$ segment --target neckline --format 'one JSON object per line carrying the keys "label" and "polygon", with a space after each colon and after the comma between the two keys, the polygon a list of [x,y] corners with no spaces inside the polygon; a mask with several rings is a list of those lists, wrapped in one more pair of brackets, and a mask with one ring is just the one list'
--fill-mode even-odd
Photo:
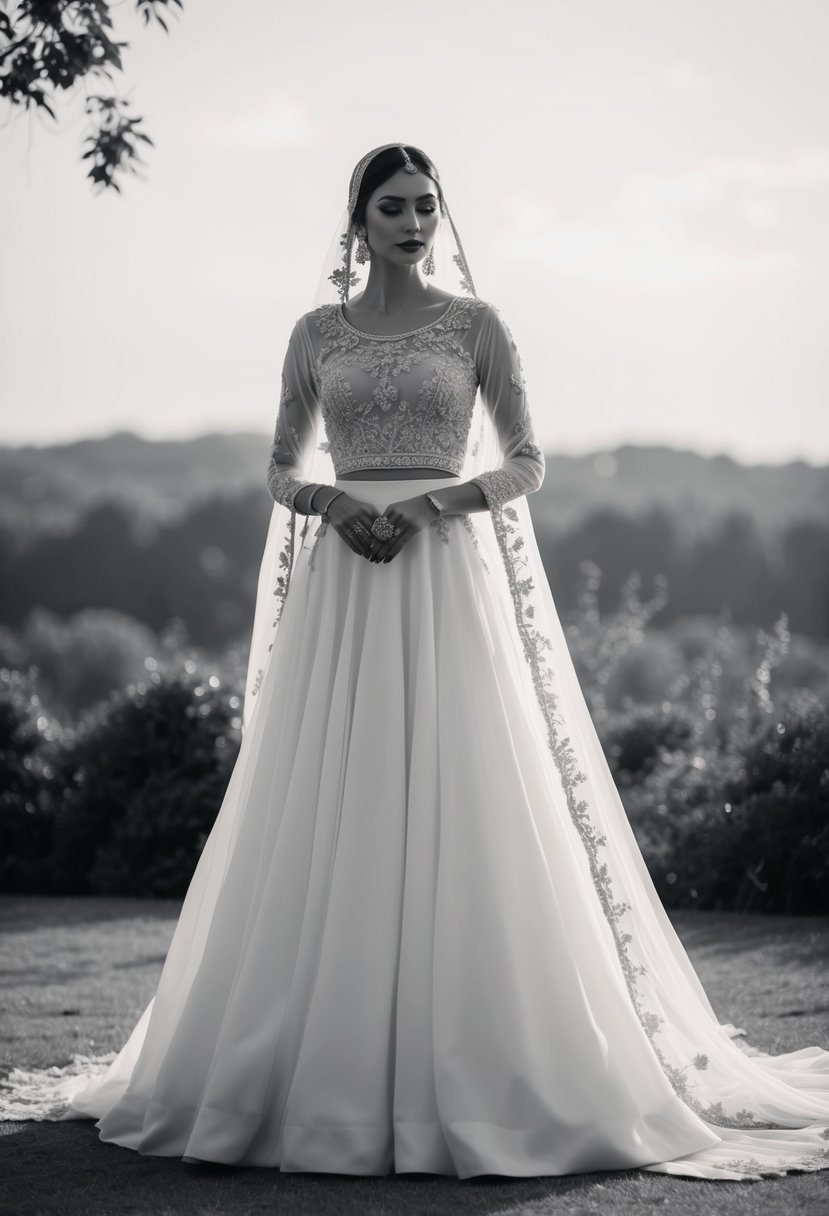
{"label": "neckline", "polygon": [[441,315],[429,323],[411,330],[393,334],[374,334],[363,331],[355,327],[345,318],[342,303],[335,305],[337,317],[346,328],[362,337],[380,341],[387,340],[393,340],[410,336],[427,330],[445,320],[451,312],[461,297],[456,296],[451,299],[448,306]]}

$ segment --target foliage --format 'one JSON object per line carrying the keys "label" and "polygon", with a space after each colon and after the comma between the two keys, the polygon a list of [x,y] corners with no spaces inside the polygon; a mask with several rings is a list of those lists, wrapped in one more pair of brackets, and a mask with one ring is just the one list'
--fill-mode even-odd
{"label": "foliage", "polygon": [[585,561],[580,565],[581,583],[577,596],[577,610],[567,624],[566,633],[569,648],[579,677],[587,689],[591,713],[597,725],[608,715],[606,690],[612,672],[625,652],[641,643],[648,623],[667,602],[667,585],[663,578],[657,578],[655,594],[646,602],[640,598],[641,578],[637,571],[629,575],[622,586],[617,608],[605,617],[600,613],[599,596],[603,573],[593,562]]}
{"label": "foliage", "polygon": [[[32,783],[19,777],[3,807],[4,889],[62,893],[114,893],[166,897],[183,896],[202,847],[221,804],[238,748],[241,700],[235,693],[228,694],[215,674],[206,679],[184,672],[172,677],[153,672],[153,679],[116,694],[82,719],[77,729],[66,733],[59,747],[37,749],[33,742],[19,767],[42,775],[51,760],[52,780],[39,782],[40,802],[34,805]],[[27,726],[24,700],[14,678],[0,684],[0,770],[14,777],[22,740],[33,738],[30,722]],[[38,707],[29,699],[29,720]],[[34,809],[30,822],[21,817]]]}
{"label": "foliage", "polygon": [[56,791],[55,766],[57,755],[53,725],[45,714],[34,686],[33,674],[2,668],[0,672],[0,889],[8,891],[42,890],[41,879],[44,858],[48,853],[51,842],[51,809]]}
{"label": "foliage", "polygon": [[132,618],[159,633],[175,619],[183,620],[194,643],[211,649],[225,646],[250,630],[256,593],[257,578],[272,502],[265,491],[227,501],[217,496],[193,503],[183,516],[159,527],[152,536],[144,533],[130,508],[122,502],[102,501],[91,508],[73,531],[41,535],[33,545],[18,553],[0,541],[0,620],[28,631],[27,618],[36,605],[64,618],[93,606]]}
{"label": "foliage", "polygon": [[661,898],[670,907],[695,906],[716,909],[821,913],[829,910],[829,712],[826,701],[808,689],[789,690],[775,701],[772,680],[786,658],[791,640],[785,616],[780,618],[771,632],[758,631],[753,662],[738,693],[726,703],[721,690],[734,640],[726,624],[710,630],[706,646],[687,662],[658,704],[626,704],[622,710],[596,717],[605,751],[632,825]]}
{"label": "foliage", "polygon": [[[81,711],[91,708],[114,692],[146,676],[156,649],[156,637],[146,626],[123,614],[105,609],[86,608],[66,620],[43,608],[37,608],[29,615],[24,629],[15,641],[17,650],[27,666],[34,666],[39,673],[38,690],[40,696],[54,714],[66,721],[75,719]],[[0,662],[9,662],[4,653],[11,638],[0,634]]]}
{"label": "foliage", "polygon": [[[112,5],[103,0],[21,0],[8,11],[0,11],[0,94],[13,106],[44,112],[56,121],[56,95],[87,79],[113,81],[113,71],[123,70],[122,51],[130,44],[113,39]],[[140,127],[143,120],[126,112],[128,103],[117,96],[96,94],[86,97],[86,113],[92,121],[84,143],[89,145],[81,159],[90,160],[88,175],[95,186],[120,190],[115,174],[125,171],[136,173],[140,160],[138,142],[151,145],[153,141]],[[182,0],[135,0],[135,7],[146,25],[152,20],[167,32],[164,16],[172,6],[182,9]]]}
{"label": "foliage", "polygon": [[[620,794],[660,896],[668,907],[698,906],[722,910],[829,912],[829,832],[826,795],[829,778],[829,658],[810,640],[791,637],[785,615],[769,631],[740,629],[722,618],[690,618],[658,631],[651,624],[666,596],[663,586],[649,600],[641,597],[638,577],[629,579],[618,607],[604,615],[599,611],[600,571],[586,563],[576,613],[563,619],[569,645]],[[182,895],[225,790],[238,742],[245,653],[231,650],[212,668],[206,655],[188,646],[184,622],[174,621],[161,638],[149,640],[116,614],[85,612],[65,624],[40,612],[21,638],[0,632],[0,662],[17,663],[27,674],[5,670],[0,681],[0,775],[3,791],[0,842],[6,862],[0,878],[6,890]],[[49,713],[61,690],[101,687],[133,671],[125,692],[112,692],[81,716],[77,728],[57,723]]]}

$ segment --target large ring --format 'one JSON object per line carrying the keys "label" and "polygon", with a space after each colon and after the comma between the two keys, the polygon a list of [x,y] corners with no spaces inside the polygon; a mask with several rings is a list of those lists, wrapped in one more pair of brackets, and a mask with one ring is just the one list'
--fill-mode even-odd
{"label": "large ring", "polygon": [[381,540],[386,540],[395,535],[394,528],[385,514],[380,514],[373,522],[371,526],[371,531],[374,536]]}

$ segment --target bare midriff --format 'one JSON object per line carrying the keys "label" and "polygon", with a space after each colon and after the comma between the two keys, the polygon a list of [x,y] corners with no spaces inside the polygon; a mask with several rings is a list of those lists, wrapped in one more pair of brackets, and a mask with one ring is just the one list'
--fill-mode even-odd
{"label": "bare midriff", "polygon": [[404,468],[382,469],[374,468],[354,471],[342,475],[340,479],[369,480],[400,480],[433,477],[450,477],[454,475],[445,470],[425,467],[416,467],[412,468]]}

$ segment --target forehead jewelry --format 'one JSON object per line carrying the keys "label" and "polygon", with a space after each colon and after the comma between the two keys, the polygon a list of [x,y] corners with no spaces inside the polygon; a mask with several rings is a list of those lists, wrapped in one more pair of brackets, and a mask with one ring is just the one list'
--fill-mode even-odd
{"label": "forehead jewelry", "polygon": [[399,148],[405,159],[403,169],[408,173],[417,173],[418,169],[403,145],[391,143],[377,147],[363,157],[353,171],[349,193],[348,204],[348,215],[352,215],[365,169],[372,159],[381,152],[390,148]]}

